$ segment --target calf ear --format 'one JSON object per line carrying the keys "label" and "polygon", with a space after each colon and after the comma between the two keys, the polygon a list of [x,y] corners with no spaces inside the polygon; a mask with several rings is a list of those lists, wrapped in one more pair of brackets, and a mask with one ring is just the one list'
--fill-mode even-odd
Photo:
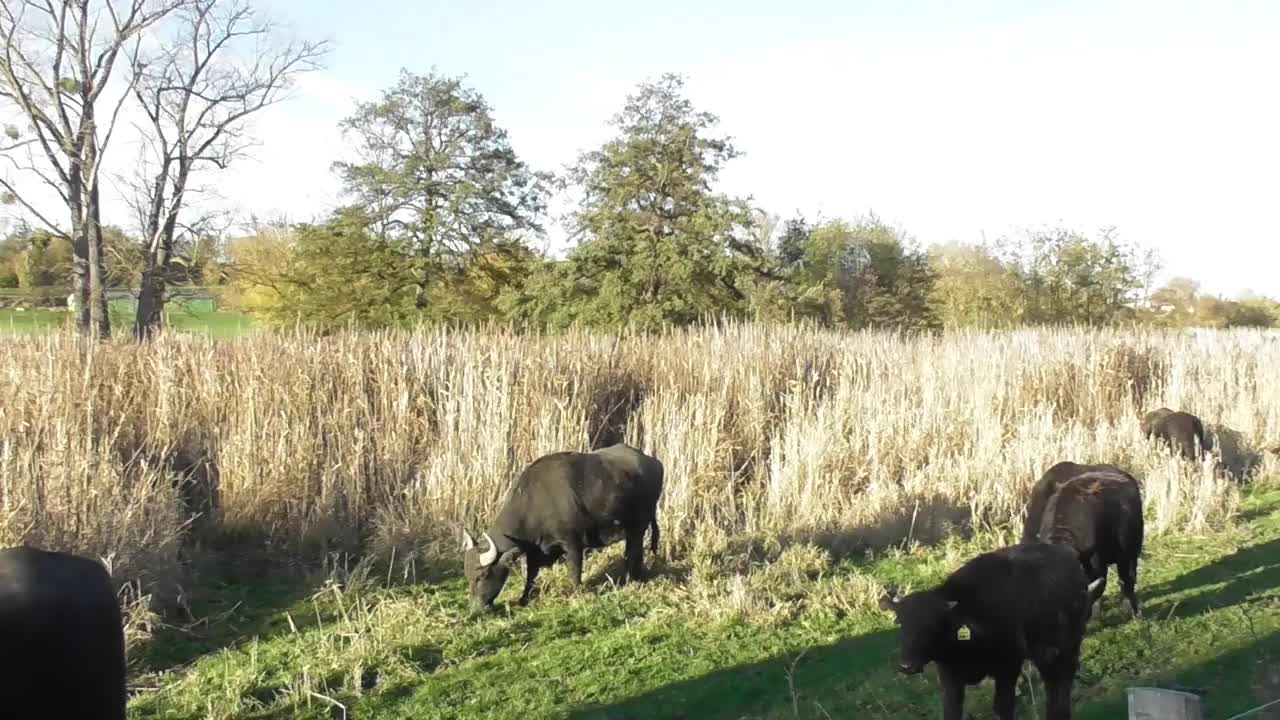
{"label": "calf ear", "polygon": [[900,603],[901,598],[896,588],[892,586],[885,586],[884,593],[880,598],[879,605],[880,609],[895,611]]}

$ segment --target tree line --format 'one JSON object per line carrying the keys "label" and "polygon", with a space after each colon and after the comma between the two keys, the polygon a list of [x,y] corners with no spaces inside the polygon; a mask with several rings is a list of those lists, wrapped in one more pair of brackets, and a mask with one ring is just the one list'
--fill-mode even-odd
{"label": "tree line", "polygon": [[[420,322],[474,323],[495,320],[531,329],[682,325],[713,317],[808,319],[830,326],[919,330],[972,326],[998,328],[1032,324],[1149,322],[1169,325],[1272,326],[1278,322],[1277,302],[1254,296],[1231,300],[1206,295],[1185,277],[1153,289],[1160,260],[1104,229],[1093,235],[1052,227],[980,244],[951,243],[922,248],[908,232],[871,215],[853,218],[783,218],[715,188],[720,171],[741,154],[713,114],[694,107],[678,74],[640,83],[611,120],[613,136],[557,173],[535,170],[519,157],[484,97],[461,77],[405,71],[376,98],[359,102],[340,124],[353,155],[332,165],[344,189],[343,204],[319,222],[257,225],[249,235],[229,237],[214,217],[193,217],[194,177],[224,167],[252,150],[244,119],[284,98],[297,75],[317,69],[329,46],[323,42],[266,43],[280,33],[242,0],[17,0],[0,11],[0,96],[27,117],[27,127],[6,129],[6,155],[55,190],[66,206],[65,221],[42,215],[11,181],[0,178],[6,201],[23,207],[39,222],[0,241],[0,286],[37,287],[69,278],[78,326],[85,332],[110,333],[102,293],[106,287],[139,288],[134,333],[145,338],[159,325],[167,285],[217,285],[227,303],[275,323],[303,323],[323,328],[404,326]],[[146,153],[133,180],[134,237],[100,219],[101,162],[115,118],[126,104],[142,113]],[[555,197],[569,198],[573,208],[563,223],[569,245],[561,255],[542,250]],[[110,103],[98,94],[113,71],[126,74]]]}
{"label": "tree line", "polygon": [[[693,107],[677,74],[639,84],[612,121],[614,137],[578,158],[559,176],[533,170],[520,160],[480,94],[455,77],[403,72],[396,84],[374,101],[360,103],[342,124],[358,157],[334,164],[349,201],[323,222],[274,227],[234,241],[229,248],[230,281],[245,308],[283,323],[303,322],[319,326],[400,326],[424,321],[479,322],[494,320],[535,328],[681,325],[712,316],[781,320],[804,317],[832,327],[916,329],[1137,322],[1217,326],[1276,325],[1278,303],[1262,297],[1234,300],[1203,296],[1192,281],[1179,278],[1159,290],[1150,286],[1161,265],[1156,254],[1123,242],[1108,228],[1092,236],[1061,228],[1035,230],[991,243],[951,243],[922,248],[907,232],[872,215],[856,218],[783,218],[713,189],[720,170],[740,154],[732,139],[716,132],[717,117]],[[537,250],[551,195],[568,192],[576,202],[565,223],[570,245],[561,257]]]}

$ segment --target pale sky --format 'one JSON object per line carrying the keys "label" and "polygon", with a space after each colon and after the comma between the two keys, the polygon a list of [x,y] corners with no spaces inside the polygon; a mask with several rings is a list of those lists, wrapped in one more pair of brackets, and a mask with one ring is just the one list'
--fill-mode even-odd
{"label": "pale sky", "polygon": [[270,0],[263,6],[308,37],[330,37],[336,44],[326,69],[305,79],[293,100],[258,116],[258,156],[219,178],[220,192],[240,210],[301,220],[326,212],[339,196],[329,165],[343,150],[337,123],[358,99],[371,99],[394,82],[399,68],[459,74],[486,97],[520,155],[535,168],[556,170],[610,136],[607,122],[638,83],[669,71],[685,74],[694,105],[717,115],[744,155],[726,166],[720,189],[752,197],[755,205],[785,216],[854,216],[870,211],[910,232],[921,244],[992,239],[1030,225],[1064,224],[1087,232],[1114,225],[1120,237],[1159,250],[1168,268],[1161,276],[1188,275],[1207,291],[1233,295],[1246,288],[1280,297],[1280,2],[1265,0],[1094,2],[820,1],[816,0],[607,3],[582,0],[458,2]]}

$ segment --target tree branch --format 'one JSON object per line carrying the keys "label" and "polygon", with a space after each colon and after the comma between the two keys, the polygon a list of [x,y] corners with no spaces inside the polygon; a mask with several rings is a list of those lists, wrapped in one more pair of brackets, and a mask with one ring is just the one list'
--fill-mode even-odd
{"label": "tree branch", "polygon": [[64,231],[61,227],[51,221],[37,209],[29,203],[20,195],[15,187],[6,179],[0,177],[0,187],[4,188],[8,195],[15,202],[20,205],[28,212],[43,224],[54,234],[62,238],[70,240],[70,235]]}

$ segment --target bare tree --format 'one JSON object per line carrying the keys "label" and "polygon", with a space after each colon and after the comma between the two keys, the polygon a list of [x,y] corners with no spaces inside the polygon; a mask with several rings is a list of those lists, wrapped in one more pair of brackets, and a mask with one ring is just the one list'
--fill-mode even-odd
{"label": "bare tree", "polygon": [[[87,335],[94,329],[102,338],[110,334],[104,281],[99,180],[104,157],[128,90],[111,99],[105,94],[122,53],[138,46],[141,33],[187,0],[5,0],[0,3],[0,99],[25,121],[32,136],[23,140],[19,127],[7,127],[4,158],[14,171],[37,178],[69,211],[70,226],[58,223],[38,206],[37,192],[25,183],[20,193],[16,180],[0,176],[5,201],[17,204],[56,235],[73,243],[73,308],[80,331]],[[127,82],[132,83],[137,75],[128,73]]]}
{"label": "bare tree", "polygon": [[[255,146],[245,127],[249,116],[286,98],[298,75],[320,67],[320,62],[330,48],[328,41],[291,41],[277,45],[277,29],[271,21],[262,18],[243,0],[191,0],[178,11],[175,33],[150,59],[135,58],[140,78],[132,90],[151,124],[143,130],[149,159],[135,187],[135,205],[143,227],[144,265],[134,329],[137,339],[149,338],[161,321],[168,274],[174,258],[175,235],[185,226],[179,217],[198,188],[192,185],[193,174],[202,168],[224,169]],[[189,230],[206,224],[203,220],[185,223]]]}

